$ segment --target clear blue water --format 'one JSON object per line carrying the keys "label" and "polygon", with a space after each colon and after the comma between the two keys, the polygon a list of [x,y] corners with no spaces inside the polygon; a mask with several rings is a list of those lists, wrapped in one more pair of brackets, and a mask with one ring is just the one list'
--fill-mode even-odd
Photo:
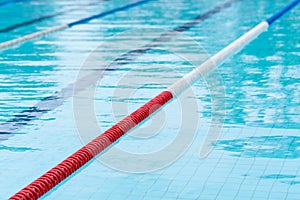
{"label": "clear blue water", "polygon": [[[192,141],[181,140],[186,149],[181,151],[181,157],[162,167],[152,167],[165,162],[169,157],[159,156],[146,162],[132,157],[111,157],[113,149],[102,154],[46,195],[43,199],[298,199],[300,179],[300,140],[299,136],[300,114],[300,61],[300,10],[298,6],[273,25],[269,30],[217,68],[225,91],[226,115],[220,137],[209,146],[213,149],[206,158],[200,158],[200,151],[211,124],[212,110],[211,95],[206,82],[202,78],[191,87],[194,94],[184,93],[182,98],[169,104],[151,120],[121,139],[115,146],[132,155],[151,155],[164,149],[175,140],[179,130],[186,122],[183,116],[198,116],[198,127],[186,126],[185,133],[189,136],[193,133]],[[32,40],[1,50],[0,65],[0,125],[2,134],[0,136],[0,199],[6,199],[82,146],[85,142],[99,133],[98,129],[93,129],[97,120],[102,131],[108,129],[118,120],[144,103],[194,67],[173,52],[157,49],[146,52],[124,65],[111,66],[103,75],[96,85],[95,95],[90,97],[95,109],[95,121],[85,121],[87,105],[74,105],[69,84],[75,83],[80,70],[89,73],[90,69],[81,69],[89,55],[101,44],[108,45],[99,49],[107,54],[104,61],[111,62],[120,49],[116,33],[131,41],[130,46],[142,42],[148,43],[156,36],[189,22],[195,17],[212,9],[224,1],[216,0],[210,1],[182,0],[174,1],[161,0],[151,2],[132,9],[94,20],[87,24],[81,25]],[[214,54],[258,23],[285,5],[286,1],[255,0],[251,1],[242,0],[202,21],[182,33],[183,37],[193,39],[210,55]],[[79,7],[70,1],[56,1],[46,2],[38,0],[8,4],[0,7],[0,29],[45,15]],[[61,15],[5,33],[0,33],[0,42],[5,41],[54,26],[70,22],[124,5],[133,1],[116,1],[110,0]],[[187,55],[193,52],[190,43],[176,40],[173,44],[181,55]],[[141,29],[151,31],[152,38],[136,38],[132,36]],[[141,173],[124,172],[127,168],[133,170],[142,166],[157,170]],[[188,107],[188,115],[184,115],[180,101],[191,105],[195,101],[199,107]],[[126,93],[128,88],[133,89],[128,97],[122,96],[122,91]],[[51,102],[48,98],[59,97],[63,93],[65,97]],[[101,69],[101,61],[90,66]],[[36,111],[33,107],[46,109]],[[82,126],[87,133],[80,132]],[[175,145],[172,150],[181,149]],[[78,112],[82,118],[78,121]],[[108,160],[114,165],[107,165]],[[94,1],[86,1],[80,5]]]}

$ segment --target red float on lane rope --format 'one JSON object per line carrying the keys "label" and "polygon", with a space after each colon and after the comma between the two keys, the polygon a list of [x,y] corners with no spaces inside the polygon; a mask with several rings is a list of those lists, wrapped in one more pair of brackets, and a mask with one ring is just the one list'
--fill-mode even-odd
{"label": "red float on lane rope", "polygon": [[37,199],[50,190],[81,167],[84,165],[114,142],[131,129],[148,117],[157,110],[173,98],[172,92],[166,91],[160,92],[161,93],[116,124],[99,136],[87,144],[67,158],[60,163],[14,195],[10,198],[11,200],[30,199]]}

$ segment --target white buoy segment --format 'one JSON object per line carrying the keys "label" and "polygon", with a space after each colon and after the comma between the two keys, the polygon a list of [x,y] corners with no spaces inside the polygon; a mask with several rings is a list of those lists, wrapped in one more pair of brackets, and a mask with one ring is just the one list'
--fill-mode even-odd
{"label": "white buoy segment", "polygon": [[269,25],[266,21],[264,21],[259,24],[230,44],[213,56],[200,65],[170,86],[167,90],[171,92],[175,98],[175,96],[177,96],[198,79],[202,76],[206,74],[217,66],[221,64],[227,58],[233,54],[237,53],[238,52],[246,45],[252,41],[262,33],[268,29]]}
{"label": "white buoy segment", "polygon": [[1,49],[17,44],[27,40],[33,39],[47,34],[61,30],[68,28],[68,25],[66,24],[64,25],[62,25],[56,26],[52,28],[45,30],[36,32],[26,35],[22,37],[21,37],[11,40],[1,43],[0,44],[0,49]]}

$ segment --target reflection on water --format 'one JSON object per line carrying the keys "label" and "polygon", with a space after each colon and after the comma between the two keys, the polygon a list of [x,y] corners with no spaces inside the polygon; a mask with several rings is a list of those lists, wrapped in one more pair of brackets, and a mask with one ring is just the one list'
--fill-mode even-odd
{"label": "reflection on water", "polygon": [[271,174],[267,175],[261,176],[258,178],[265,179],[271,179],[276,180],[280,179],[280,183],[282,183],[290,185],[295,185],[300,184],[300,181],[294,179],[298,178],[297,177],[296,175],[282,174]]}
{"label": "reflection on water", "polygon": [[285,183],[291,185],[296,185],[300,184],[300,181],[282,181],[280,182]]}
{"label": "reflection on water", "polygon": [[[299,115],[300,111],[300,55],[299,40],[300,20],[299,9],[294,9],[295,14],[290,17],[286,16],[280,21],[269,28],[269,31],[264,33],[258,38],[245,47],[241,52],[235,55],[221,66],[219,68],[226,90],[226,107],[227,111],[226,124],[230,126],[238,124],[258,127],[295,129],[299,128],[300,123],[300,119]],[[202,42],[209,51],[213,54],[228,44],[255,25],[254,20],[248,17],[253,10],[248,8],[256,7],[256,16],[258,21],[265,18],[269,14],[274,12],[284,5],[284,2],[278,2],[271,8],[268,1],[244,1],[230,11],[233,15],[226,13],[218,15],[223,22],[222,16],[227,19],[223,26],[218,26],[215,21],[214,32],[208,34],[212,37],[206,37],[206,41]],[[210,107],[207,107],[204,115],[209,118]],[[203,99],[201,101],[210,101],[210,97]],[[238,20],[233,16],[239,16]],[[218,38],[214,44],[214,38]]]}
{"label": "reflection on water", "polygon": [[14,152],[22,152],[29,151],[40,150],[38,149],[31,148],[25,147],[14,147],[10,146],[0,145],[0,151],[4,150]]}
{"label": "reflection on water", "polygon": [[296,176],[294,175],[278,174],[271,174],[269,175],[265,175],[260,177],[260,178],[271,179],[279,179],[292,178],[296,178]]}
{"label": "reflection on water", "polygon": [[234,153],[232,156],[251,158],[261,157],[266,158],[289,159],[293,159],[300,158],[300,137],[288,136],[262,136],[258,137],[249,137],[241,139],[227,140],[221,140],[215,143],[215,149],[228,151]]}

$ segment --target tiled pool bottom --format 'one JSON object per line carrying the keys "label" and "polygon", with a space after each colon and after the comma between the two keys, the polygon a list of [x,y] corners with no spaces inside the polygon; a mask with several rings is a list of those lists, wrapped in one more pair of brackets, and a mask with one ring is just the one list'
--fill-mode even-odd
{"label": "tiled pool bottom", "polygon": [[[299,161],[300,157],[299,150],[300,143],[299,130],[275,129],[244,127],[237,127],[233,128],[224,128],[218,142],[214,146],[214,150],[206,157],[200,160],[200,151],[205,135],[198,135],[184,156],[165,168],[152,172],[139,174],[127,173],[112,169],[95,160],[46,195],[41,199],[170,199],[270,199],[299,199],[300,193],[299,186],[300,182]],[[0,174],[4,179],[7,173],[14,173],[19,176],[26,173],[33,177],[24,177],[26,183],[60,161],[54,155],[59,152],[63,158],[72,153],[71,148],[62,153],[61,149],[65,144],[63,137],[69,137],[69,141],[79,147],[82,145],[78,138],[71,135],[59,136],[59,131],[51,136],[36,136],[31,145],[36,149],[15,149],[19,152],[5,151],[4,160],[10,163],[6,172]],[[7,190],[3,189],[9,195],[23,185],[17,180],[7,180]],[[20,156],[27,156],[27,163],[22,164],[24,168],[20,169],[13,162]],[[48,142],[38,142],[40,137],[44,137]],[[53,148],[51,139],[56,141],[56,147]],[[207,132],[207,128],[202,128],[201,132]],[[10,142],[6,140],[5,145],[9,146]],[[47,127],[41,127],[41,133]],[[48,160],[45,164],[40,160]],[[48,150],[46,154],[41,150]]]}
{"label": "tiled pool bottom", "polygon": [[[215,148],[205,159],[200,159],[200,150],[204,137],[202,136],[197,137],[193,144],[183,157],[164,169],[155,172],[142,174],[131,174],[123,173],[103,167],[99,162],[94,162],[84,170],[84,175],[79,174],[72,178],[68,184],[61,186],[59,194],[53,193],[49,195],[49,199],[57,199],[63,193],[66,197],[84,199],[123,199],[223,199],[299,199],[300,193],[299,187],[300,181],[299,162],[300,156],[299,151],[300,141],[299,130],[270,129],[243,127],[224,129],[219,142],[215,144]],[[76,185],[81,183],[80,179],[86,183],[93,184],[94,182],[97,186],[90,187],[86,184],[83,186]],[[82,188],[78,191],[75,191],[71,188]],[[104,180],[99,183],[99,179],[105,178]]]}

